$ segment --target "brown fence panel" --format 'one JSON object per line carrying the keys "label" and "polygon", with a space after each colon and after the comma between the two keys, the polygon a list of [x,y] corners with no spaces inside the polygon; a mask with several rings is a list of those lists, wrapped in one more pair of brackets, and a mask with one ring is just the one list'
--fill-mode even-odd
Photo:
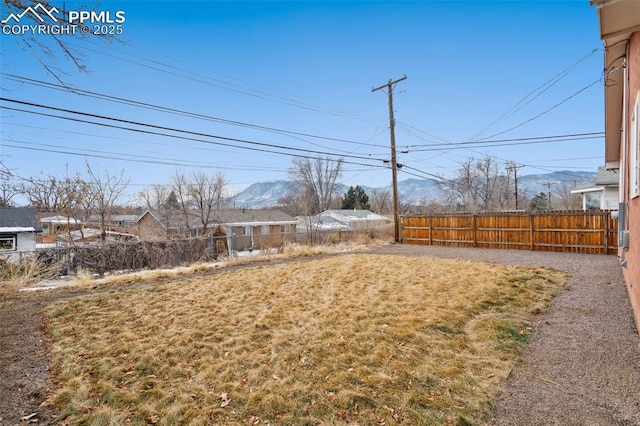
{"label": "brown fence panel", "polygon": [[617,216],[610,211],[562,211],[560,212],[535,212],[460,214],[438,214],[422,216],[403,216],[402,221],[402,242],[406,244],[435,245],[466,247],[495,248],[603,254],[617,254]]}

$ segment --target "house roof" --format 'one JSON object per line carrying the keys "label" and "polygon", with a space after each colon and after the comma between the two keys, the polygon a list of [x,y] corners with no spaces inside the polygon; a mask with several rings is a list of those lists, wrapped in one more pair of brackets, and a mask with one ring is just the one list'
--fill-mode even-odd
{"label": "house roof", "polygon": [[599,19],[600,31],[600,38],[604,41],[605,49],[604,60],[605,68],[604,72],[605,80],[604,88],[605,92],[605,160],[607,168],[618,168],[620,157],[620,139],[621,135],[623,110],[623,90],[626,86],[622,69],[623,61],[627,50],[627,46],[630,36],[635,32],[640,31],[640,1],[634,0],[591,0],[591,5],[596,5]]}
{"label": "house roof", "polygon": [[[123,214],[121,215],[112,215],[107,218],[108,221],[113,222],[136,222],[140,217],[139,215],[131,214]],[[88,218],[90,222],[100,222],[101,220],[100,215],[92,215]]]}
{"label": "house roof", "polygon": [[599,191],[609,187],[613,188],[617,188],[619,184],[619,173],[615,170],[608,170],[604,167],[600,167],[599,166],[595,178],[583,184],[576,186],[570,193],[579,193]]}
{"label": "house roof", "polygon": [[327,210],[319,215],[322,216],[330,216],[338,220],[343,221],[389,221],[389,219],[383,216],[368,210],[344,209],[339,210]]}
{"label": "house roof", "polygon": [[[227,210],[217,210],[212,213],[208,224],[224,224],[228,226],[269,225],[297,224],[296,220],[290,216],[279,210],[271,209],[231,209]],[[194,213],[186,219],[182,213],[178,212],[170,219],[169,228],[173,229],[186,227],[188,222],[189,228],[197,229],[202,227],[201,219]],[[144,215],[149,214],[153,216],[158,222],[165,226],[160,218],[163,216],[158,212],[148,210],[138,220],[142,219]]]}
{"label": "house roof", "polygon": [[64,224],[71,223],[69,224],[74,224],[76,225],[81,223],[81,221],[72,217],[69,217],[61,215],[54,215],[56,216],[43,217],[40,219],[40,223],[47,223]]}
{"label": "house roof", "polygon": [[303,225],[302,229],[304,232],[304,227],[310,225],[315,229],[326,231],[349,230],[353,229],[352,225],[357,227],[356,222],[362,223],[365,222],[391,222],[391,220],[383,216],[367,210],[362,210],[344,209],[342,210],[327,210],[315,216],[298,216],[297,219],[300,224]]}
{"label": "house roof", "polygon": [[15,208],[8,208],[2,207],[0,210],[0,232],[40,232],[40,228],[36,228],[36,209],[34,208],[23,207]]}
{"label": "house roof", "polygon": [[234,209],[230,210],[223,210],[215,211],[213,214],[212,222],[217,223],[222,223],[233,226],[272,224],[294,224],[298,222],[295,219],[280,210],[274,209]]}

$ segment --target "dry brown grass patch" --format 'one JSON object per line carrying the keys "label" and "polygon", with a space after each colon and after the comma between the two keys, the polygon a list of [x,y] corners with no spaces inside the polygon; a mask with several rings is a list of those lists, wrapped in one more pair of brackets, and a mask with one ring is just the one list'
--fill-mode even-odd
{"label": "dry brown grass patch", "polygon": [[490,401],[495,397],[528,336],[533,315],[545,308],[567,277],[562,273],[545,269],[510,267],[476,262],[363,254],[348,255],[284,264],[268,264],[204,278],[187,278],[167,284],[81,298],[56,305],[48,311],[58,389],[49,400],[63,411],[66,421],[72,424],[314,424],[482,424],[491,418]]}
{"label": "dry brown grass patch", "polygon": [[58,273],[58,265],[45,263],[33,258],[27,257],[16,263],[4,259],[0,259],[0,299],[8,297],[17,293],[20,289],[43,280],[54,278]]}

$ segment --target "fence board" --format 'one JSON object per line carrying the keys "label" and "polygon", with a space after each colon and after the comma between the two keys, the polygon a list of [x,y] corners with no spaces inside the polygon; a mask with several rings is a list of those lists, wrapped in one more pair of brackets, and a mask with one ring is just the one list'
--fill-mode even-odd
{"label": "fence board", "polygon": [[408,244],[514,249],[525,249],[537,251],[557,251],[581,253],[617,254],[617,217],[610,211],[558,211],[560,212],[453,214],[443,214],[407,216],[402,217],[402,242]]}

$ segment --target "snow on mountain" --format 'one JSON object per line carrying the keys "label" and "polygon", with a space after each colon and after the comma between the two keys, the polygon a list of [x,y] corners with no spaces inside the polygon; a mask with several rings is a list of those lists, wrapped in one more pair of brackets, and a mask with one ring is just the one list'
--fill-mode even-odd
{"label": "snow on mountain", "polygon": [[[518,190],[526,192],[531,197],[542,192],[547,193],[549,190],[554,193],[567,186],[571,188],[595,178],[595,172],[575,171],[559,171],[551,173],[518,176]],[[255,183],[231,198],[231,204],[236,207],[257,208],[263,208],[277,205],[279,199],[286,195],[296,185],[290,181],[281,180],[277,181]],[[398,182],[399,195],[403,203],[414,203],[419,204],[434,200],[439,201],[443,196],[442,191],[433,180],[419,179],[412,178]],[[370,197],[376,191],[391,191],[391,185],[376,188],[360,185]],[[338,184],[337,194],[345,194],[349,186]]]}
{"label": "snow on mountain", "polygon": [[294,182],[282,180],[277,181],[254,183],[242,191],[231,198],[231,204],[237,207],[256,208],[268,207],[276,205],[278,200],[284,196],[295,186]]}

